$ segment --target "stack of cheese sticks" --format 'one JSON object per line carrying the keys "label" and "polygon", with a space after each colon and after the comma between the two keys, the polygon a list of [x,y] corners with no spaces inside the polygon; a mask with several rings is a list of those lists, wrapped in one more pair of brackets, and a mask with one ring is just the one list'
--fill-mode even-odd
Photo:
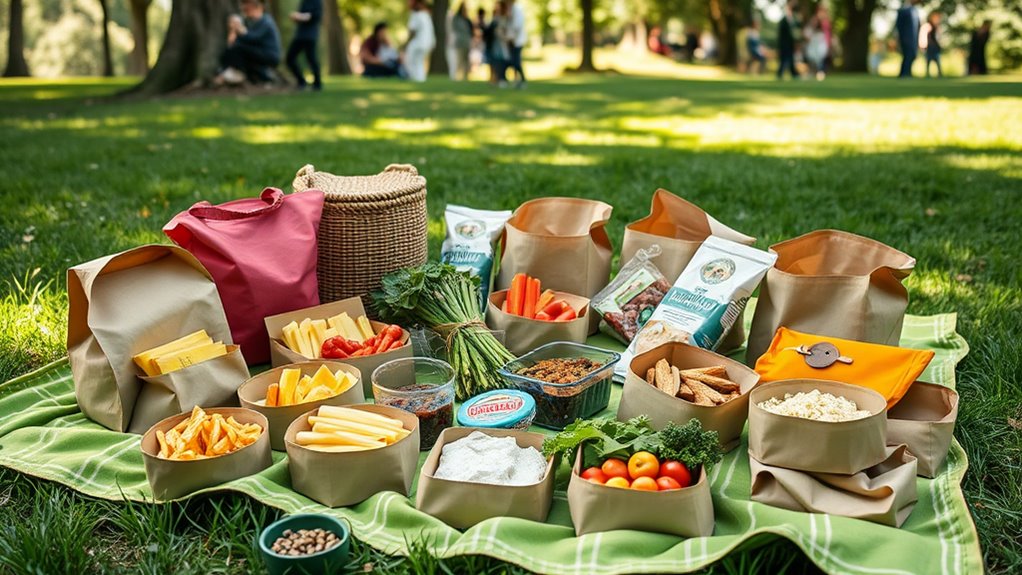
{"label": "stack of cheese sticks", "polygon": [[347,452],[368,450],[388,446],[408,436],[411,432],[403,427],[403,423],[399,420],[372,412],[349,408],[332,406],[321,406],[314,415],[308,416],[308,421],[312,427],[311,431],[297,432],[295,443],[309,449],[326,452]]}

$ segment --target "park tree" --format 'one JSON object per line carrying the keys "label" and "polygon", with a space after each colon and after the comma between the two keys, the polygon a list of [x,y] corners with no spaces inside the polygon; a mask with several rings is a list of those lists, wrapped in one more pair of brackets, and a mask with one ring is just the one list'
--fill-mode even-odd
{"label": "park tree", "polygon": [[348,55],[348,41],[343,22],[342,8],[339,4],[339,0],[325,0],[324,9],[324,21],[326,32],[327,68],[329,75],[352,75],[352,70]]}
{"label": "park tree", "polygon": [[130,16],[130,26],[133,42],[133,47],[129,57],[127,70],[129,74],[142,75],[149,70],[149,57],[148,46],[149,36],[148,13],[152,0],[128,0],[128,4]]}
{"label": "park tree", "polygon": [[718,43],[718,63],[727,66],[735,66],[738,62],[738,50],[737,41],[739,29],[743,27],[751,11],[751,0],[706,0],[707,17]]}
{"label": "park tree", "polygon": [[9,8],[8,60],[3,73],[3,77],[18,77],[29,76],[29,69],[24,54],[24,46],[25,42],[23,4],[22,0],[11,0]]}
{"label": "park tree", "polygon": [[834,7],[837,16],[844,18],[844,26],[840,34],[843,61],[841,66],[845,71],[856,72],[864,72],[868,71],[871,29],[871,24],[874,12],[878,7],[878,0],[837,0]]}
{"label": "park tree", "polygon": [[447,60],[447,16],[450,8],[450,4],[449,0],[433,0],[431,15],[434,24],[435,34],[435,48],[432,52],[429,65],[429,75],[449,75],[449,68]]}
{"label": "park tree", "polygon": [[108,0],[99,0],[100,7],[102,12],[101,27],[102,54],[103,58],[102,65],[102,72],[103,76],[108,77],[114,76],[114,72],[110,41],[110,17]]}
{"label": "park tree", "polygon": [[595,27],[593,14],[594,6],[594,0],[580,0],[580,5],[582,18],[581,39],[581,45],[582,55],[580,64],[578,70],[584,72],[592,72],[596,70],[593,61],[593,54],[595,39]]}
{"label": "park tree", "polygon": [[172,0],[170,22],[156,63],[143,80],[132,92],[141,95],[154,95],[170,92],[191,84],[204,81],[212,77],[218,66],[219,57],[226,45],[227,17],[236,11],[236,0]]}

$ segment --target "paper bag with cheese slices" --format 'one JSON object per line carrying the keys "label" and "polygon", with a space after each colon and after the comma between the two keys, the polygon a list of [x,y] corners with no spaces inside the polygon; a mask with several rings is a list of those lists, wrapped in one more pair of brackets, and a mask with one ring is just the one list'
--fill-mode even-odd
{"label": "paper bag with cheese slices", "polygon": [[[361,299],[357,296],[264,318],[269,337],[272,367],[278,367],[288,364],[324,359],[336,359],[359,370],[365,397],[372,398],[371,375],[373,370],[384,362],[413,355],[409,332],[402,327],[399,334],[391,334],[389,325],[367,318]],[[357,350],[349,353],[344,350],[337,353],[336,357],[324,356],[324,343],[338,337],[343,338]],[[377,351],[372,347],[382,339],[388,342],[388,350]]]}
{"label": "paper bag with cheese slices", "polygon": [[181,248],[165,245],[147,245],[99,258],[70,268],[67,275],[69,305],[67,347],[74,380],[77,401],[85,416],[112,430],[123,431],[128,429],[144,384],[139,377],[143,373],[133,361],[134,356],[202,330],[214,342],[226,346],[233,343],[219,294],[211,276],[197,259]]}

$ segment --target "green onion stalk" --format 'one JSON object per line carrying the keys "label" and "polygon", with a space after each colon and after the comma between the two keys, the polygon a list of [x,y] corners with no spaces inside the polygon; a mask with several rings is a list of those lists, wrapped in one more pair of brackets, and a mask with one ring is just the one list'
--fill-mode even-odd
{"label": "green onion stalk", "polygon": [[436,262],[428,262],[420,266],[397,270],[385,276],[381,282],[381,289],[372,293],[373,305],[379,315],[388,322],[425,325],[446,339],[448,358],[457,375],[456,395],[459,400],[464,400],[483,391],[504,387],[497,370],[515,357],[493,335],[486,327],[479,301],[479,278],[464,272],[458,272],[452,265]]}

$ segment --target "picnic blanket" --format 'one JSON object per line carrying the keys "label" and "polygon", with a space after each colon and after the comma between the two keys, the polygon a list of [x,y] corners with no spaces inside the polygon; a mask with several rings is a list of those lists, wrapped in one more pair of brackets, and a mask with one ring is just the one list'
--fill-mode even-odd
{"label": "picnic blanket", "polygon": [[[493,518],[461,532],[415,509],[414,500],[391,492],[380,493],[352,508],[327,509],[291,490],[285,454],[274,452],[274,465],[261,473],[197,493],[193,497],[228,490],[244,493],[267,505],[289,512],[322,512],[349,519],[355,537],[389,554],[405,554],[407,541],[423,537],[440,557],[481,554],[514,563],[536,572],[560,574],[592,574],[688,572],[707,566],[735,549],[758,546],[780,537],[791,540],[817,565],[828,573],[899,574],[968,574],[982,572],[983,565],[976,532],[959,485],[967,467],[966,454],[955,440],[945,469],[933,480],[918,478],[919,501],[901,529],[836,516],[789,511],[751,502],[747,435],[741,446],[731,451],[710,473],[717,526],[712,537],[683,539],[673,536],[633,531],[615,531],[575,537],[564,492],[557,492],[546,524],[511,518]],[[151,498],[139,446],[140,436],[110,431],[88,420],[77,408],[69,365],[66,358],[0,386],[0,465],[60,483],[99,499],[144,501]],[[921,379],[954,387],[955,364],[968,352],[967,344],[955,331],[955,314],[906,318],[901,344],[907,347],[933,349],[937,355]],[[620,386],[615,383],[610,405],[604,416],[614,416],[620,395]],[[591,343],[621,348],[609,339],[598,336]]]}

